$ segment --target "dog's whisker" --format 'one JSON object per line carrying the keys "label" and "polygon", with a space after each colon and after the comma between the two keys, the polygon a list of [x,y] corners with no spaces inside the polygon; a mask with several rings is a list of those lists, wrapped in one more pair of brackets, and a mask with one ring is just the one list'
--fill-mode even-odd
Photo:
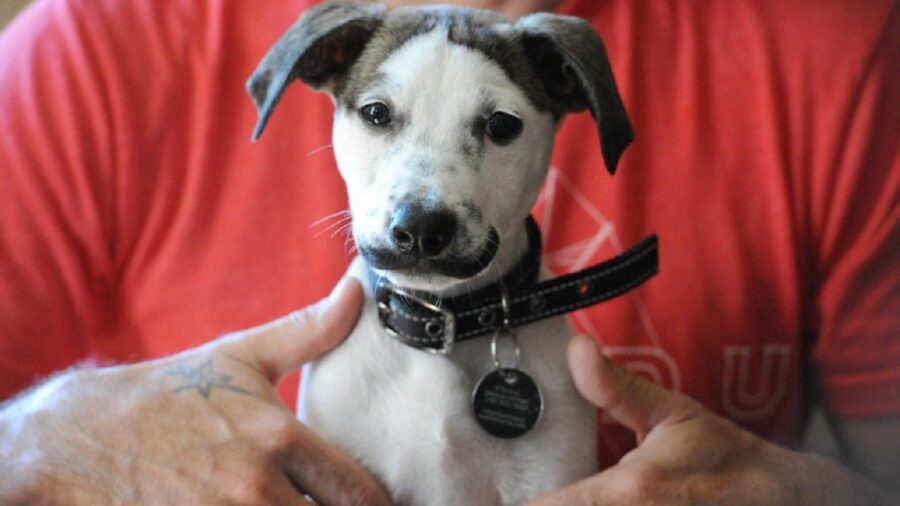
{"label": "dog's whisker", "polygon": [[313,228],[331,219],[341,218],[342,219],[351,219],[351,213],[349,209],[345,209],[329,214],[318,219],[309,225],[309,228]]}
{"label": "dog's whisker", "polygon": [[316,233],[313,237],[317,237],[330,231],[334,232],[331,235],[332,238],[339,233],[344,230],[352,227],[352,219],[343,219],[345,220],[338,221],[324,228]]}
{"label": "dog's whisker", "polygon": [[347,215],[346,217],[339,218],[332,224],[329,226],[333,226],[336,224],[340,224],[348,222],[352,220],[352,216],[351,215]]}
{"label": "dog's whisker", "polygon": [[[340,230],[352,224],[352,216],[347,208],[325,216],[317,220],[308,226],[311,229],[323,225],[330,220],[334,220],[332,223],[328,224],[314,235],[315,238],[325,233],[335,229]],[[333,233],[331,237],[335,237]]]}
{"label": "dog's whisker", "polygon": [[[486,266],[483,263],[479,255],[472,253],[467,254],[467,256],[480,267],[480,270],[484,270]],[[475,292],[471,284],[465,284],[465,291],[466,295],[470,296]]]}
{"label": "dog's whisker", "polygon": [[336,228],[342,228],[350,225],[351,219],[347,218],[348,219],[343,219],[335,222],[329,225],[319,232],[319,234],[329,231]]}
{"label": "dog's whisker", "polygon": [[310,224],[310,227],[314,227],[326,221],[337,218],[342,218],[351,216],[350,209],[341,209],[340,211],[336,211],[330,214],[324,216],[315,221]]}
{"label": "dog's whisker", "polygon": [[333,144],[328,144],[315,148],[307,153],[307,157],[310,157],[321,152],[331,148],[333,147]]}
{"label": "dog's whisker", "polygon": [[352,228],[352,222],[348,221],[333,231],[329,238],[334,238],[341,233],[345,233],[349,232]]}

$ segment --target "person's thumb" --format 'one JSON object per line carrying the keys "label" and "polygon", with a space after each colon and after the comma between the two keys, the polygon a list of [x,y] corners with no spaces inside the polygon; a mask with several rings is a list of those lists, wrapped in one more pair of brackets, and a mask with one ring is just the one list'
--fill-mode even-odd
{"label": "person's thumb", "polygon": [[592,338],[579,334],[570,341],[568,349],[568,358],[575,383],[580,393],[590,402],[599,408],[617,422],[635,432],[640,443],[650,430],[663,423],[679,421],[693,412],[695,403],[683,395],[667,390],[614,363],[603,355]]}
{"label": "person's thumb", "polygon": [[257,327],[229,335],[221,340],[222,352],[262,372],[273,384],[283,376],[333,349],[345,339],[354,327],[362,307],[363,293],[359,281],[346,274],[338,283],[329,296],[311,305],[293,312],[288,315]]}

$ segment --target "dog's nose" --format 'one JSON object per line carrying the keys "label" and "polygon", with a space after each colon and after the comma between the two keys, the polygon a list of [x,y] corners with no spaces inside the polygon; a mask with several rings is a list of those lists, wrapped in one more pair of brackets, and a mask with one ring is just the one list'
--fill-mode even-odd
{"label": "dog's nose", "polygon": [[444,210],[427,210],[417,205],[406,205],[397,209],[393,215],[390,230],[391,238],[397,248],[403,253],[420,254],[425,257],[432,257],[441,253],[451,242],[456,232],[457,226],[457,221],[454,214]]}

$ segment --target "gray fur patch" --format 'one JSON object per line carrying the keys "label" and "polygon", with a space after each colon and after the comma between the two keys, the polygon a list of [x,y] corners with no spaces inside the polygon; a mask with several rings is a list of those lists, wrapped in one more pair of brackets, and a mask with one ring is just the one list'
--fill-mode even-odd
{"label": "gray fur patch", "polygon": [[484,119],[479,117],[473,120],[471,128],[467,134],[464,133],[459,136],[458,143],[458,151],[461,155],[467,166],[477,170],[480,166],[481,161],[484,155]]}
{"label": "gray fur patch", "polygon": [[479,224],[482,221],[483,217],[481,210],[477,207],[473,201],[469,200],[465,200],[461,203],[461,207],[465,210],[467,218]]}

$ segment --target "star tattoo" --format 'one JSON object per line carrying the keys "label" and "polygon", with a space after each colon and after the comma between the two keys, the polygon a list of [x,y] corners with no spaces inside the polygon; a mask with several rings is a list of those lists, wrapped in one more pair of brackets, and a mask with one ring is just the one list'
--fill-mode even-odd
{"label": "star tattoo", "polygon": [[166,373],[166,375],[177,376],[184,378],[185,383],[177,387],[173,391],[177,393],[184,391],[195,390],[205,398],[208,399],[214,389],[218,388],[228,390],[250,396],[250,392],[232,384],[232,377],[228,375],[215,371],[212,359],[209,359],[199,365],[194,367],[188,366],[179,366]]}

